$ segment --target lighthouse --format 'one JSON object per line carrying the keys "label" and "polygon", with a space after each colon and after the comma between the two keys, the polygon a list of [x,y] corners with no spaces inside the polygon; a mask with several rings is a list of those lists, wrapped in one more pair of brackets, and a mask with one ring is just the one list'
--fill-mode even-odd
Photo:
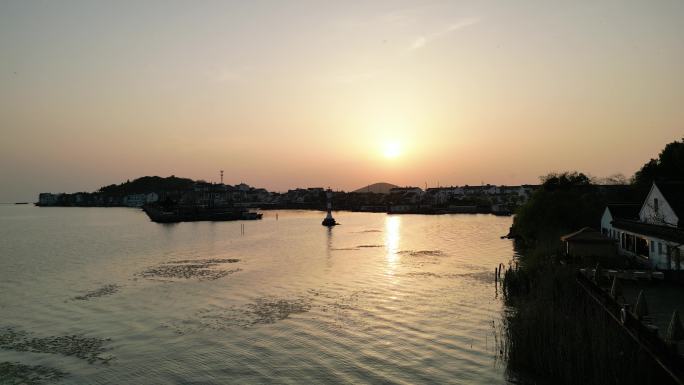
{"label": "lighthouse", "polygon": [[332,199],[333,193],[332,191],[329,187],[326,191],[327,205],[327,214],[325,218],[322,222],[322,225],[325,226],[330,227],[334,226],[338,224],[332,216]]}

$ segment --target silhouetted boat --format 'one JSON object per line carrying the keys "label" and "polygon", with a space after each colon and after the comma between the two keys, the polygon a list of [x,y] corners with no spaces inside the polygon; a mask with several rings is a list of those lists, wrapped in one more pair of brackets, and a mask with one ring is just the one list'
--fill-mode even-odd
{"label": "silhouetted boat", "polygon": [[246,211],[242,213],[242,219],[247,220],[257,220],[262,218],[263,215],[264,214],[251,211]]}
{"label": "silhouetted boat", "polygon": [[221,221],[244,220],[260,220],[264,214],[251,211],[244,208],[230,207],[212,207],[190,206],[162,207],[164,206],[143,206],[143,210],[153,222],[162,223],[170,223],[196,221]]}

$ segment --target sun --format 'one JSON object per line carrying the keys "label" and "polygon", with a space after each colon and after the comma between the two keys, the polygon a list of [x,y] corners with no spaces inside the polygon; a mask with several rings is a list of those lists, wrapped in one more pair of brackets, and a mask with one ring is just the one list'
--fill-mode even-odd
{"label": "sun", "polygon": [[401,155],[401,146],[399,142],[386,142],[383,149],[383,154],[386,158],[391,159],[396,158]]}

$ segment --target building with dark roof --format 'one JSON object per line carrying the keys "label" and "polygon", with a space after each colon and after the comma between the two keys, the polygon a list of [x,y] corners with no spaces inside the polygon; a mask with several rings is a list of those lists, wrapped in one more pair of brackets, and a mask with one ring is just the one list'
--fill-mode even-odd
{"label": "building with dark roof", "polygon": [[680,270],[684,269],[682,258],[684,254],[684,182],[654,182],[647,196],[640,205],[636,216],[633,205],[624,205],[620,206],[610,205],[605,209],[602,221],[602,232],[615,240],[619,254],[634,258],[638,261],[653,268],[665,270]]}
{"label": "building with dark roof", "polygon": [[616,220],[639,220],[639,212],[642,205],[638,203],[618,203],[616,204],[608,204],[604,210],[601,220],[601,233],[610,237],[616,239],[615,230],[613,227],[612,222]]}
{"label": "building with dark roof", "polygon": [[595,229],[589,227],[585,227],[577,231],[560,237],[564,245],[566,255],[573,257],[591,257],[614,256],[616,252],[614,240]]}

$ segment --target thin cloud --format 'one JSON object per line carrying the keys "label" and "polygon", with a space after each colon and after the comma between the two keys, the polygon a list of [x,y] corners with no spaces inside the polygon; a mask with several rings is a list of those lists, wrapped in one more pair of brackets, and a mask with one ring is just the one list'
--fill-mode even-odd
{"label": "thin cloud", "polygon": [[416,37],[408,48],[407,52],[411,52],[423,48],[429,44],[441,38],[454,32],[473,25],[478,24],[482,20],[479,18],[466,18],[459,21],[450,25],[446,28],[428,35],[420,36]]}

